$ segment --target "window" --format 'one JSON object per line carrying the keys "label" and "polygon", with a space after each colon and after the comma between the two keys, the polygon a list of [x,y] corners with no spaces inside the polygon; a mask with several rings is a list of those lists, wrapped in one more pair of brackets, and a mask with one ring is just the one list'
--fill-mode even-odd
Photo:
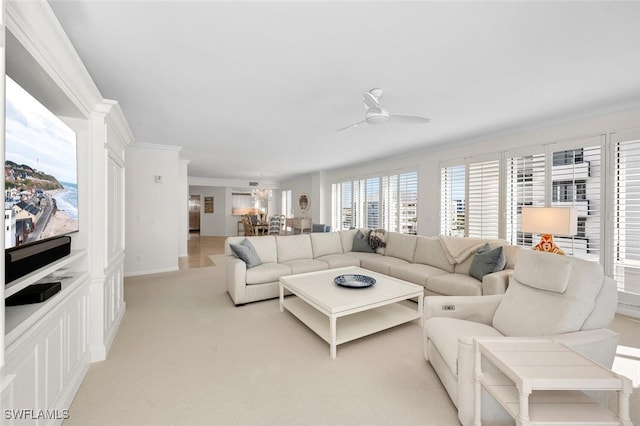
{"label": "window", "polygon": [[465,165],[457,165],[449,167],[441,167],[441,218],[440,231],[443,235],[454,236],[464,236],[466,227]]}
{"label": "window", "polygon": [[292,190],[283,190],[281,196],[282,194],[281,201],[281,212],[287,217],[293,217],[294,215],[293,211],[292,198]]}
{"label": "window", "polygon": [[500,160],[489,160],[491,161],[477,162],[468,164],[468,186],[467,209],[467,237],[490,238],[498,238],[499,234],[499,213],[500,211],[499,180]]}
{"label": "window", "polygon": [[553,237],[556,242],[566,253],[596,261],[600,261],[601,235],[601,200],[602,150],[603,142],[599,136],[574,142],[583,143],[581,148],[565,150],[557,149],[554,145],[548,146],[552,151],[553,165],[551,171],[551,206],[574,207],[578,209],[578,234],[572,237],[560,236]]}
{"label": "window", "polygon": [[618,284],[619,294],[619,301],[640,306],[640,240],[638,236],[640,232],[640,131],[631,131],[626,133],[614,135],[613,142],[615,169],[615,199],[614,203],[615,211],[614,246],[613,255],[613,275]]}
{"label": "window", "polygon": [[409,234],[417,234],[417,212],[418,190],[418,176],[417,172],[410,173],[400,174],[397,178],[391,179],[392,183],[398,180],[398,187],[397,198],[398,202],[397,206],[393,203],[392,207],[395,213],[397,207],[397,214],[398,232]]}
{"label": "window", "polygon": [[377,176],[364,179],[355,179],[332,184],[332,225],[335,229],[366,228],[381,228],[392,231],[417,234],[417,186],[418,179],[417,172]]}
{"label": "window", "polygon": [[545,154],[516,155],[507,155],[506,164],[506,239],[512,244],[530,247],[537,243],[533,238],[532,234],[521,233],[521,211],[523,206],[545,206]]}
{"label": "window", "polygon": [[441,231],[442,235],[477,237],[482,238],[498,238],[499,230],[499,179],[500,161],[496,159],[485,161],[468,161],[466,165],[456,165],[449,167],[441,167]]}

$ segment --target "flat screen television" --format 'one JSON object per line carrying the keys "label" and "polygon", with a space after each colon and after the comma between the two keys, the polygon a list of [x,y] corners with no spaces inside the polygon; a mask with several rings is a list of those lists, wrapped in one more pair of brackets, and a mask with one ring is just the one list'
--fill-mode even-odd
{"label": "flat screen television", "polygon": [[6,76],[6,122],[5,145],[5,249],[33,244],[79,231],[78,208],[78,195],[76,133],[66,124],[8,76]]}

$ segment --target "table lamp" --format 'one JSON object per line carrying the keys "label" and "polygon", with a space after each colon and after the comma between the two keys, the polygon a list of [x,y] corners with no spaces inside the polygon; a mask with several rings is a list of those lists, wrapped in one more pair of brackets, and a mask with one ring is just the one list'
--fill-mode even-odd
{"label": "table lamp", "polygon": [[572,236],[577,233],[577,208],[569,207],[522,207],[522,232],[541,234],[541,241],[532,249],[536,250],[564,255],[564,251],[557,246],[553,239],[553,235]]}

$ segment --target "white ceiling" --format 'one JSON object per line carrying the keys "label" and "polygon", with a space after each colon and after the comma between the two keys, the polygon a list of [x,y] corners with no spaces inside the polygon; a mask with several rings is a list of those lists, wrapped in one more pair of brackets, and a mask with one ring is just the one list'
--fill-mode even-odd
{"label": "white ceiling", "polygon": [[[180,156],[190,160],[189,176],[236,179],[282,179],[304,173],[337,168],[442,144],[533,126],[560,118],[640,103],[640,2],[406,2],[384,1],[321,2],[223,1],[53,1],[51,6],[104,97],[120,102],[137,142],[183,146]],[[402,124],[364,125],[340,132],[335,130],[364,119],[362,93],[376,87],[384,88],[383,106],[390,111],[431,117],[430,124]]]}

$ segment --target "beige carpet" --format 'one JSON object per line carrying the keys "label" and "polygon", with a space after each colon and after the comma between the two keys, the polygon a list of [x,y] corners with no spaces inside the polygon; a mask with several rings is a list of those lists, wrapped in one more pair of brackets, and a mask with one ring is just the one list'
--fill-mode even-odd
{"label": "beige carpet", "polygon": [[235,308],[226,292],[223,278],[225,262],[213,256],[216,267],[193,269],[178,272],[127,278],[125,285],[126,313],[107,360],[92,365],[72,405],[66,425],[435,425],[458,425],[456,411],[421,351],[420,326],[411,323],[362,339],[339,346],[336,359],[330,359],[328,345],[290,314],[280,312],[277,300],[254,303]]}
{"label": "beige carpet", "polygon": [[[290,314],[279,312],[277,299],[235,308],[225,290],[223,255],[216,255],[211,258],[217,266],[169,273],[127,278],[125,284],[126,314],[107,360],[92,365],[72,405],[66,425],[430,425],[438,426],[458,425],[456,411],[435,374],[422,355],[420,327],[415,322],[339,346],[337,360],[329,357],[329,346]],[[640,335],[637,321],[621,316],[613,324],[626,334],[621,342],[631,355],[617,358],[618,366],[638,375],[634,380],[636,391],[632,402],[634,423],[640,424],[638,390],[640,375]]]}

